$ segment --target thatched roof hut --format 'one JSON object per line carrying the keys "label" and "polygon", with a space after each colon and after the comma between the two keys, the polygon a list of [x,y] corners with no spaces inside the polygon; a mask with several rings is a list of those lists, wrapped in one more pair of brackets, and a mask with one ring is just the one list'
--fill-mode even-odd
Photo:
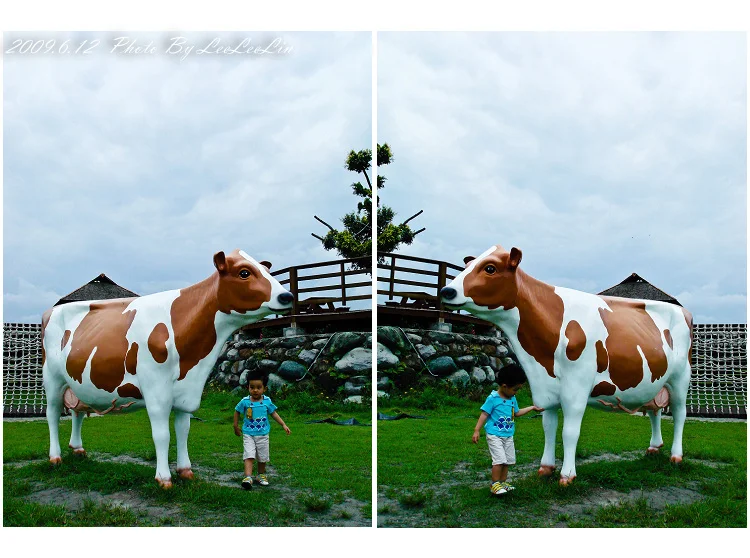
{"label": "thatched roof hut", "polygon": [[54,306],[76,301],[101,300],[107,299],[139,297],[139,295],[118,285],[103,273],[91,281],[60,299]]}
{"label": "thatched roof hut", "polygon": [[635,273],[633,273],[620,283],[599,293],[599,295],[662,301],[682,306],[675,298],[656,287]]}

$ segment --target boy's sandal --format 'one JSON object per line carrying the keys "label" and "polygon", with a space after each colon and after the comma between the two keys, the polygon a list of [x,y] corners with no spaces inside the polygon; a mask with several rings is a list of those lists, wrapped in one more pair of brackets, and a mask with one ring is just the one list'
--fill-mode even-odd
{"label": "boy's sandal", "polygon": [[503,482],[502,484],[506,491],[507,492],[514,490],[515,488],[514,486],[507,482]]}
{"label": "boy's sandal", "polygon": [[499,496],[504,494],[508,491],[507,490],[500,481],[496,481],[491,485],[491,489],[490,492],[494,495]]}
{"label": "boy's sandal", "polygon": [[262,486],[267,486],[270,484],[269,483],[265,474],[259,474],[257,478],[257,482]]}
{"label": "boy's sandal", "polygon": [[241,485],[243,489],[248,490],[252,489],[253,481],[251,477],[245,477],[242,481]]}

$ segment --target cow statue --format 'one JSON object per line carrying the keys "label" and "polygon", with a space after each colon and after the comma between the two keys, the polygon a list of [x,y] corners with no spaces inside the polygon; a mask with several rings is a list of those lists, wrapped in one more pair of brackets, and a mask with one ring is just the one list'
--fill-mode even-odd
{"label": "cow statue", "polygon": [[46,413],[50,435],[50,463],[61,463],[58,425],[63,406],[71,410],[72,428],[69,446],[75,454],[85,455],[81,437],[83,415],[93,412],[100,414],[146,408],[150,419],[157,460],[155,480],[165,489],[172,486],[168,457],[170,439],[169,414],[174,409],[174,426],[177,444],[177,472],[181,478],[193,479],[187,446],[191,414],[199,408],[203,388],[226,339],[241,326],[258,321],[268,315],[289,312],[294,296],[269,274],[270,262],[258,262],[239,249],[226,256],[222,251],[214,255],[215,272],[209,278],[189,287],[133,298],[68,303],[48,310],[42,317],[43,381],[47,399]]}
{"label": "cow statue", "polygon": [[466,268],[440,291],[442,303],[449,309],[461,309],[497,325],[508,338],[519,363],[526,372],[534,404],[545,409],[543,413],[545,444],[539,472],[540,476],[552,476],[555,466],[555,443],[558,419],[557,409],[562,408],[564,420],[562,432],[564,451],[560,485],[568,485],[576,477],[575,456],[582,418],[587,405],[600,409],[649,413],[652,431],[648,453],[656,453],[663,444],[660,425],[661,411],[669,404],[674,420],[674,437],[670,460],[678,464],[682,459],[682,436],[686,413],[686,399],[691,376],[690,359],[692,336],[692,315],[682,307],[663,302],[594,295],[566,288],[550,286],[528,275],[519,266],[523,254],[515,247],[508,252],[499,245],[492,247],[477,258],[465,257]]}

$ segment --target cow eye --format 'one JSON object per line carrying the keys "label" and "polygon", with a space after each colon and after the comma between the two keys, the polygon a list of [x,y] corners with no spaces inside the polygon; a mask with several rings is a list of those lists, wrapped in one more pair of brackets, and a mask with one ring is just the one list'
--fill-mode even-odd
{"label": "cow eye", "polygon": [[495,273],[497,271],[496,270],[495,266],[490,264],[490,265],[485,266],[484,271],[489,274],[491,275]]}
{"label": "cow eye", "polygon": [[244,269],[240,271],[239,276],[244,279],[248,278],[250,276],[250,272],[248,270]]}

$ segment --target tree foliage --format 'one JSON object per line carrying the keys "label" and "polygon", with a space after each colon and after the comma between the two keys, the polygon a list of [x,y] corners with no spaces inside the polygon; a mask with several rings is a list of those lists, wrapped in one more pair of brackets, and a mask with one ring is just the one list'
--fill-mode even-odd
{"label": "tree foliage", "polygon": [[[326,250],[335,250],[344,258],[370,257],[372,248],[372,185],[368,172],[371,168],[372,152],[369,148],[358,151],[352,150],[346,158],[345,169],[362,175],[366,182],[366,186],[360,181],[351,184],[352,193],[360,199],[356,211],[348,213],[341,219],[343,230],[336,229],[317,216],[314,218],[330,229],[324,238],[313,233],[312,236],[320,240]],[[414,232],[406,223],[421,213],[421,211],[397,226],[392,222],[396,214],[390,207],[378,205],[377,212],[377,250],[389,252],[396,250],[400,244],[411,244],[415,236],[424,229]],[[378,167],[384,166],[390,163],[393,157],[389,144],[378,145],[377,156]],[[353,267],[370,269],[370,259],[360,262],[354,262]],[[377,190],[385,187],[386,177],[377,175]]]}

